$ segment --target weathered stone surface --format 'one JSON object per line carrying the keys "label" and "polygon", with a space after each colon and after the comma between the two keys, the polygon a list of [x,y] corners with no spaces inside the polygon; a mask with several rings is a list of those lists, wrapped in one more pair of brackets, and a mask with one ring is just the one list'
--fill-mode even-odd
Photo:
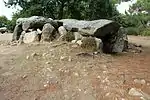
{"label": "weathered stone surface", "polygon": [[82,39],[84,37],[78,32],[74,32],[75,40],[77,41]]}
{"label": "weathered stone surface", "polygon": [[139,90],[135,89],[136,88],[132,88],[130,89],[128,94],[132,96],[142,96],[142,95]]}
{"label": "weathered stone surface", "polygon": [[37,29],[38,34],[42,34],[42,31],[39,29]]}
{"label": "weathered stone surface", "polygon": [[21,23],[22,24],[22,28],[25,32],[26,31],[29,29],[36,29],[38,28],[43,29],[41,28],[45,25],[43,24],[49,23],[54,27],[57,29],[58,28],[60,24],[59,25],[60,22],[55,21],[49,18],[45,18],[40,16],[31,16],[33,17],[25,18],[20,18],[16,21],[16,25],[17,24]]}
{"label": "weathered stone surface", "polygon": [[80,46],[82,45],[82,40],[78,40],[78,41],[75,42]]}
{"label": "weathered stone surface", "polygon": [[98,50],[102,51],[103,47],[103,43],[101,39],[97,38],[95,38],[97,49]]}
{"label": "weathered stone surface", "polygon": [[141,79],[136,79],[133,81],[137,84],[142,84],[142,85],[146,84],[146,81],[144,79],[140,80]]}
{"label": "weathered stone surface", "polygon": [[25,33],[23,37],[23,42],[26,43],[30,43],[34,42],[39,41],[38,31],[37,33],[37,31],[33,31],[31,32]]}
{"label": "weathered stone surface", "polygon": [[0,33],[1,33],[4,34],[2,33],[8,32],[7,28],[5,27],[1,27],[0,29]]}
{"label": "weathered stone surface", "polygon": [[43,26],[42,35],[42,41],[50,42],[51,41],[55,38],[56,31],[55,28],[50,24],[48,23]]}
{"label": "weathered stone surface", "polygon": [[118,31],[120,26],[116,22],[109,20],[102,19],[102,20],[86,21],[81,20],[69,19],[63,19],[59,21],[62,21],[65,28],[70,31],[73,29],[78,28],[82,35],[88,36],[86,35],[90,36],[94,36],[98,38],[105,36],[108,34],[116,33]]}
{"label": "weathered stone surface", "polygon": [[22,32],[19,39],[19,44],[22,44],[23,42],[24,36],[26,33],[27,32],[23,31]]}
{"label": "weathered stone surface", "polygon": [[67,30],[62,26],[61,25],[58,29],[58,30],[60,37],[59,36],[58,40],[63,40],[63,37],[67,34]]}
{"label": "weathered stone surface", "polygon": [[13,41],[19,40],[21,34],[23,30],[22,29],[22,24],[17,24],[15,27],[13,34],[12,42]]}
{"label": "weathered stone surface", "polygon": [[143,98],[141,99],[143,100],[150,100],[150,95],[146,93],[144,93],[144,92],[140,90],[135,88],[132,88],[130,89],[128,94],[131,96],[135,96]]}
{"label": "weathered stone surface", "polygon": [[67,33],[66,29],[62,26],[61,25],[58,29],[59,34],[62,35]]}
{"label": "weathered stone surface", "polygon": [[[91,21],[87,21],[71,19],[62,19],[64,20],[59,20],[63,22],[65,28],[70,31],[74,31],[78,32],[83,36],[87,36],[85,37],[90,36],[95,37],[101,39],[103,43],[103,52],[108,53],[116,53],[121,52],[126,48],[127,48],[128,41],[127,43],[126,39],[127,41],[127,36],[123,30],[124,29],[120,29],[119,31],[120,25],[113,21],[104,19]],[[76,35],[75,37],[77,37]]]}
{"label": "weathered stone surface", "polygon": [[124,28],[121,27],[119,30],[117,35],[116,36],[116,40],[114,40],[115,42],[113,47],[112,52],[122,52],[122,51],[127,49],[128,47],[128,42],[127,33],[126,33]]}

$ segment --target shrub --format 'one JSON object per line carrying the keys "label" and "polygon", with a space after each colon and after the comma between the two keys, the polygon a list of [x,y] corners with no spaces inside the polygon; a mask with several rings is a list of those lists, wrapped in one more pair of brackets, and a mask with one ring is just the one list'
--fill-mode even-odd
{"label": "shrub", "polygon": [[150,28],[145,28],[141,33],[140,31],[140,35],[145,36],[150,36]]}
{"label": "shrub", "polygon": [[140,31],[138,28],[134,27],[130,27],[126,28],[127,30],[127,34],[130,35],[139,35]]}
{"label": "shrub", "polygon": [[16,20],[11,20],[7,22],[7,29],[11,32],[13,32],[16,24]]}

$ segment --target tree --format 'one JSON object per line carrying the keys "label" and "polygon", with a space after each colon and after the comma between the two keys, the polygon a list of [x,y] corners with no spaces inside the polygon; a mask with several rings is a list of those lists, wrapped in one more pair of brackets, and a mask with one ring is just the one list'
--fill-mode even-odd
{"label": "tree", "polygon": [[8,20],[6,16],[0,16],[0,27],[5,27],[7,24]]}
{"label": "tree", "polygon": [[111,18],[116,12],[115,8],[113,4],[110,0],[10,0],[7,2],[5,2],[7,6],[14,6],[18,5],[23,8],[22,9],[20,13],[20,16],[23,17],[29,17],[35,15],[39,16],[50,17],[54,19],[70,18],[79,19],[90,19],[88,20],[94,19],[107,18]]}

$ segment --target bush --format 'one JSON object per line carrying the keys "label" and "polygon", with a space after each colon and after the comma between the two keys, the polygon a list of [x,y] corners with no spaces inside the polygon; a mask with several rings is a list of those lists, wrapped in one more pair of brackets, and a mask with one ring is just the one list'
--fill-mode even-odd
{"label": "bush", "polygon": [[150,28],[145,28],[141,33],[140,31],[140,35],[145,36],[150,36]]}
{"label": "bush", "polygon": [[11,20],[7,22],[7,29],[11,32],[13,32],[16,24],[16,20]]}
{"label": "bush", "polygon": [[0,27],[4,27],[8,24],[7,23],[8,20],[6,16],[0,16]]}
{"label": "bush", "polygon": [[127,29],[127,34],[130,35],[139,35],[140,31],[139,28],[133,27],[129,27],[125,29]]}

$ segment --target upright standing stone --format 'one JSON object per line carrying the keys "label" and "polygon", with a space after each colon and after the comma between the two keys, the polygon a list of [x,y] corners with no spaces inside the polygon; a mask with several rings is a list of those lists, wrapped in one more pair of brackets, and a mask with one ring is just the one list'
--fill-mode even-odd
{"label": "upright standing stone", "polygon": [[60,37],[59,36],[58,40],[63,40],[63,37],[67,34],[67,30],[62,26],[61,25],[58,29],[58,30]]}
{"label": "upright standing stone", "polygon": [[14,30],[13,35],[12,41],[16,41],[19,40],[21,34],[23,30],[22,29],[22,24],[20,23],[16,25]]}
{"label": "upright standing stone", "polygon": [[41,36],[42,40],[42,41],[49,42],[53,40],[54,40],[56,33],[56,31],[54,27],[49,23],[48,23],[43,26],[42,34],[42,38]]}
{"label": "upright standing stone", "polygon": [[23,42],[26,43],[38,42],[39,40],[39,36],[37,31],[33,31],[31,32],[25,33],[23,37]]}

